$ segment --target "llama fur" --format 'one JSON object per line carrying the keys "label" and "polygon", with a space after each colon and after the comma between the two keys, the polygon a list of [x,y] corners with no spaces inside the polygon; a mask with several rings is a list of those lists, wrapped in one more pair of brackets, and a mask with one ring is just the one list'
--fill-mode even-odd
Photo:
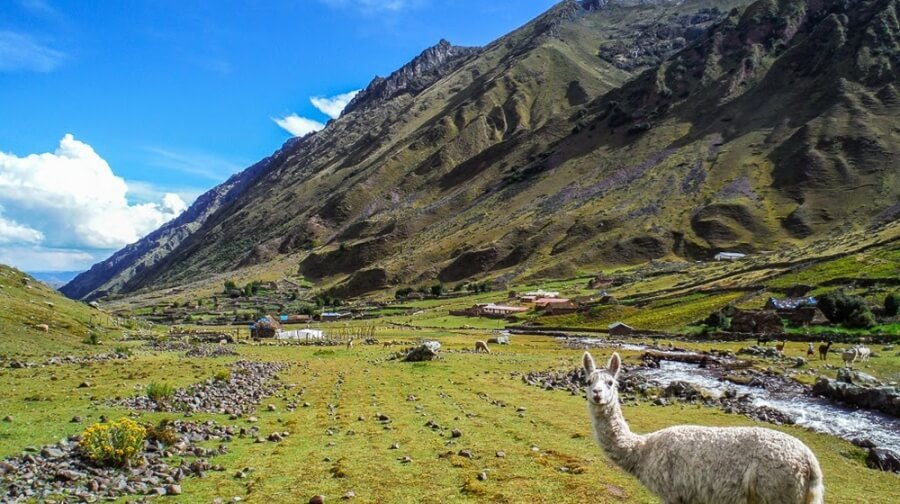
{"label": "llama fur", "polygon": [[850,348],[850,349],[843,351],[841,355],[844,364],[848,367],[852,367],[853,363],[856,361],[859,356],[858,350],[855,348]]}
{"label": "llama fur", "polygon": [[483,341],[479,340],[475,342],[475,353],[483,352],[486,353],[491,353],[489,348],[487,344]]}
{"label": "llama fur", "polygon": [[829,342],[821,344],[819,347],[819,352],[820,360],[827,360],[828,353],[832,344],[833,343],[829,341]]}
{"label": "llama fur", "polygon": [[588,376],[587,399],[595,439],[612,461],[637,478],[666,504],[822,504],[824,496],[823,476],[818,461],[810,449],[798,439],[775,430],[755,427],[722,427],[676,426],[645,435],[632,433],[622,413],[617,394],[617,378],[622,365],[618,354],[613,354],[606,368],[597,368],[590,354],[584,353],[584,366]]}

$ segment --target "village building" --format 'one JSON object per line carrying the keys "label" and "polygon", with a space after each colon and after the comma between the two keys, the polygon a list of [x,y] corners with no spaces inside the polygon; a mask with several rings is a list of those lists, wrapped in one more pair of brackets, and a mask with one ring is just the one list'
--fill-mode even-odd
{"label": "village building", "polygon": [[731,331],[740,333],[755,334],[780,334],[784,333],[784,324],[782,319],[775,310],[739,310],[733,315],[731,323]]}
{"label": "village building", "polygon": [[540,309],[547,309],[551,305],[557,304],[564,305],[572,303],[570,299],[565,298],[547,297],[539,298],[534,301],[535,308]]}
{"label": "village building", "polygon": [[450,310],[449,315],[476,317],[501,318],[506,318],[519,313],[523,313],[530,310],[526,307],[499,305],[492,303],[487,304],[476,304],[469,308],[462,310]]}
{"label": "village building", "polygon": [[579,304],[573,301],[566,301],[564,302],[559,302],[549,303],[544,310],[547,315],[563,315],[577,312],[580,308]]}
{"label": "village building", "polygon": [[608,326],[608,331],[611,336],[626,336],[631,335],[636,331],[632,327],[622,322],[616,322]]}
{"label": "village building", "polygon": [[743,259],[746,257],[746,254],[734,252],[720,252],[713,257],[717,261],[733,261]]}
{"label": "village building", "polygon": [[279,322],[275,320],[272,316],[266,315],[258,320],[250,326],[251,336],[254,339],[265,339],[274,338],[281,332],[282,328]]}
{"label": "village building", "polygon": [[765,306],[766,310],[774,310],[782,318],[788,320],[789,324],[793,326],[802,326],[827,324],[829,321],[822,311],[818,307],[818,300],[814,297],[798,297],[781,299],[777,299],[773,297],[768,300]]}

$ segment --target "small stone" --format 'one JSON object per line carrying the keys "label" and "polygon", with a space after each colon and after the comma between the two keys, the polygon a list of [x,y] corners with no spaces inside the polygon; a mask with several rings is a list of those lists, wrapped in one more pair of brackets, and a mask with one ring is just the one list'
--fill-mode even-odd
{"label": "small stone", "polygon": [[345,500],[349,500],[355,498],[356,496],[355,492],[351,491],[346,492],[342,498],[343,499]]}
{"label": "small stone", "polygon": [[400,447],[399,443],[394,442],[396,443],[391,444],[390,449],[392,450],[396,450],[400,448]]}
{"label": "small stone", "polygon": [[527,408],[522,406],[518,406],[516,410],[518,412],[523,412],[527,411]]}
{"label": "small stone", "polygon": [[87,381],[82,381],[78,386],[78,388],[87,388],[91,387],[91,383]]}
{"label": "small stone", "polygon": [[367,418],[363,415],[361,415],[358,417],[358,421],[365,421],[366,419]]}
{"label": "small stone", "polygon": [[462,457],[467,458],[473,458],[473,454],[470,450],[464,449],[460,450],[457,454]]}
{"label": "small stone", "polygon": [[304,402],[302,406],[302,407],[307,408],[311,407],[311,404],[308,402]]}
{"label": "small stone", "polygon": [[506,453],[503,451],[497,451],[495,455],[498,458],[504,458],[506,457]]}
{"label": "small stone", "polygon": [[311,498],[310,497],[309,504],[324,504],[325,502],[325,497],[322,495],[316,495]]}
{"label": "small stone", "polygon": [[273,404],[268,404],[267,409],[269,410],[267,411],[273,412],[277,410],[277,407]]}
{"label": "small stone", "polygon": [[70,423],[82,423],[83,419],[81,416],[74,416],[70,421]]}
{"label": "small stone", "polygon": [[250,423],[254,423],[258,422],[258,418],[254,416],[252,416],[247,419],[247,421]]}
{"label": "small stone", "polygon": [[486,481],[488,478],[487,473],[482,471],[477,475],[477,479],[480,481]]}
{"label": "small stone", "polygon": [[167,495],[181,495],[182,491],[182,489],[180,485],[176,484],[171,484],[173,485],[168,485],[165,490]]}
{"label": "small stone", "polygon": [[462,436],[462,432],[458,429],[454,428],[451,432],[451,436],[454,438],[458,438]]}
{"label": "small stone", "polygon": [[9,415],[7,415],[3,417],[3,422],[10,423],[13,421],[13,417]]}
{"label": "small stone", "polygon": [[407,463],[411,463],[412,461],[411,456],[410,458],[408,455],[404,456],[397,459],[402,463],[406,464]]}

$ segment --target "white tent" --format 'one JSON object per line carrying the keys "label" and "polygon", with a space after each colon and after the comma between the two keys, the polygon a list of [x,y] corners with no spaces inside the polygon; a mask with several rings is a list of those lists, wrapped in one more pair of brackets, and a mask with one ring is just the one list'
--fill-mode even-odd
{"label": "white tent", "polygon": [[321,340],[325,339],[324,331],[311,329],[301,329],[303,330],[283,331],[277,334],[276,338],[280,340],[299,340],[304,341]]}

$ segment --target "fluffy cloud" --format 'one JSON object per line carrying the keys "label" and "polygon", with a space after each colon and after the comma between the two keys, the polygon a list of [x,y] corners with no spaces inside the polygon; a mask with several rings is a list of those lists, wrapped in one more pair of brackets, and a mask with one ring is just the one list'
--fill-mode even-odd
{"label": "fluffy cloud", "polygon": [[[280,127],[297,137],[301,137],[313,132],[321,131],[326,125],[316,120],[300,116],[295,113],[289,115],[281,118],[273,118],[273,121]],[[333,119],[338,119],[343,111],[350,102],[361,90],[357,90],[342,94],[331,97],[311,97],[310,101],[315,108],[325,115]]]}
{"label": "fluffy cloud", "polygon": [[107,250],[119,248],[135,241],[184,211],[186,206],[183,200],[175,194],[166,194],[159,203],[129,204],[127,199],[128,187],[123,179],[115,175],[108,164],[88,145],[74,139],[71,134],[66,134],[54,153],[32,154],[21,158],[12,154],[0,153],[0,239],[5,243],[22,244],[35,243],[47,248],[46,253],[54,253],[53,249],[74,249],[78,259],[85,259],[84,249]]}
{"label": "fluffy cloud", "polygon": [[292,114],[282,118],[273,118],[274,122],[280,127],[297,137],[305,136],[310,133],[322,130],[326,126],[318,121],[299,116],[296,114]]}
{"label": "fluffy cloud", "polygon": [[34,272],[73,271],[82,271],[88,269],[95,263],[105,258],[109,254],[94,255],[85,251],[64,249],[47,249],[39,246],[33,247],[14,246],[8,247],[0,247],[0,263],[14,266],[24,271]]}
{"label": "fluffy cloud", "polygon": [[312,97],[310,100],[314,107],[324,114],[334,119],[339,118],[344,110],[351,101],[361,90],[357,90],[342,94],[331,97]]}
{"label": "fluffy cloud", "polygon": [[62,62],[65,56],[63,53],[40,44],[27,35],[15,32],[0,30],[0,71],[26,71],[49,72],[57,68]]}

